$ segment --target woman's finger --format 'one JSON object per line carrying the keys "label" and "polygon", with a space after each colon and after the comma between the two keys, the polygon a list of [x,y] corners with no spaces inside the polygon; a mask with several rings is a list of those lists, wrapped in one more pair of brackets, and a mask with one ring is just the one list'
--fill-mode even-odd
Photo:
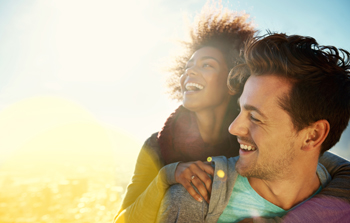
{"label": "woman's finger", "polygon": [[212,176],[214,175],[214,169],[211,164],[210,162],[201,162],[203,163],[199,164],[202,169],[206,172]]}
{"label": "woman's finger", "polygon": [[206,172],[202,169],[204,165],[202,162],[198,161],[194,163],[192,163],[189,167],[190,171],[189,172],[191,173],[191,177],[189,178],[192,178],[192,176],[196,176],[196,178],[192,180],[193,186],[195,186],[196,187],[198,191],[207,202],[209,202],[210,198],[211,188],[212,181],[211,179]]}
{"label": "woman's finger", "polygon": [[[212,181],[208,174],[214,175],[214,169],[209,164],[205,164],[200,161],[195,161],[197,162],[181,163],[178,165],[175,173],[175,177],[176,181],[184,186],[191,196],[195,198],[196,200],[201,201],[202,197],[209,203],[212,184]],[[193,188],[190,183],[198,189],[199,195]]]}
{"label": "woman's finger", "polygon": [[188,180],[189,181],[182,181],[180,182],[192,197],[196,200],[200,202],[202,202],[203,199],[202,198],[195,190],[191,184],[192,183]]}
{"label": "woman's finger", "polygon": [[[213,167],[207,164],[202,163],[204,162],[198,162],[197,160],[196,165],[197,166],[193,166],[191,170],[204,184],[210,195],[212,186],[212,182],[211,178],[207,175],[210,174],[212,177],[214,173],[214,171]],[[205,195],[201,193],[203,196]]]}
{"label": "woman's finger", "polygon": [[202,196],[207,203],[209,203],[210,195],[210,194],[207,189],[205,185],[203,183],[198,177],[194,177],[192,180],[192,184],[197,188],[197,190]]}

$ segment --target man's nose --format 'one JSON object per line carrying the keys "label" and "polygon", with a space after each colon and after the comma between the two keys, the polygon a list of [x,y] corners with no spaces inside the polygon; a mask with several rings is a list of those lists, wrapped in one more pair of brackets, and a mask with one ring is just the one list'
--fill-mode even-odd
{"label": "man's nose", "polygon": [[248,132],[248,127],[246,121],[241,113],[236,117],[236,118],[231,124],[228,129],[230,133],[230,134],[238,136],[243,136],[247,135],[249,131]]}

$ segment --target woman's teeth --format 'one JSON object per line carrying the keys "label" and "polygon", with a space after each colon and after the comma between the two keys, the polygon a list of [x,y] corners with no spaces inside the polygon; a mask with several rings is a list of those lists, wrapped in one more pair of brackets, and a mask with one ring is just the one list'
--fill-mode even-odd
{"label": "woman's teeth", "polygon": [[244,150],[253,151],[257,149],[255,147],[242,144],[240,144],[240,148]]}
{"label": "woman's teeth", "polygon": [[201,85],[196,83],[188,83],[185,85],[185,89],[189,91],[194,91],[201,90],[205,87]]}

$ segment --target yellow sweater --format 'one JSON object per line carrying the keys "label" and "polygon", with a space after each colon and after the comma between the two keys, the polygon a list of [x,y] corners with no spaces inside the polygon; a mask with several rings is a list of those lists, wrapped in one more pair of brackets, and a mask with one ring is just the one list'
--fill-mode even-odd
{"label": "yellow sweater", "polygon": [[133,177],[131,182],[127,188],[126,194],[123,200],[121,208],[114,220],[114,223],[134,223],[143,222],[141,223],[155,222],[160,205],[165,193],[169,186],[176,183],[174,173],[175,175],[175,170],[178,163],[167,164],[165,167],[160,155],[160,149],[156,139],[157,133],[155,133],[145,142],[138,157]]}

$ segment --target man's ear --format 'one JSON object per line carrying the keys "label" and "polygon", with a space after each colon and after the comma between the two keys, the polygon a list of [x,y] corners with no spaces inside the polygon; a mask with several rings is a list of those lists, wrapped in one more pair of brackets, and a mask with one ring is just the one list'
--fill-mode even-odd
{"label": "man's ear", "polygon": [[229,92],[228,93],[232,96],[237,94],[237,91],[231,88],[229,88]]}
{"label": "man's ear", "polygon": [[311,150],[316,148],[320,148],[322,144],[325,140],[330,130],[330,125],[328,121],[326,120],[319,120],[311,125],[308,130],[307,136],[304,141],[303,151],[304,150]]}

